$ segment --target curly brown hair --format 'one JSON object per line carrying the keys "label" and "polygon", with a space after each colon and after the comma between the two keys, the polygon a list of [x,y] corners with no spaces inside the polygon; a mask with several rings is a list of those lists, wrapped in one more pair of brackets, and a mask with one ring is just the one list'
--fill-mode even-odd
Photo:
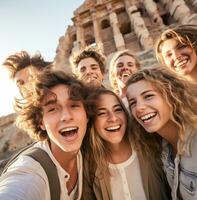
{"label": "curly brown hair", "polygon": [[[178,126],[179,130],[180,147],[179,151],[182,152],[182,145],[185,143],[184,138],[186,127],[190,127],[197,131],[197,89],[196,84],[190,82],[190,81],[186,80],[182,77],[178,76],[175,72],[170,71],[164,67],[159,67],[155,68],[149,69],[144,69],[139,71],[134,74],[130,78],[127,82],[127,87],[133,83],[135,83],[141,80],[145,80],[151,83],[157,90],[160,93],[171,109],[171,120]],[[142,136],[141,132],[146,132],[139,124],[134,118],[133,120],[133,126],[138,133],[139,141],[143,142],[144,140],[139,138]],[[148,132],[147,135],[151,135]]]}
{"label": "curly brown hair", "polygon": [[16,99],[15,104],[15,108],[17,115],[17,126],[25,131],[33,138],[40,140],[48,139],[48,135],[46,131],[41,129],[40,125],[43,117],[43,101],[47,95],[53,96],[56,100],[55,94],[51,92],[50,88],[55,86],[61,84],[68,86],[70,99],[80,101],[81,100],[86,110],[85,100],[88,91],[81,81],[77,80],[74,76],[68,75],[61,71],[52,71],[48,69],[43,71],[37,76],[36,80],[32,80],[32,84],[31,91],[29,91],[25,98],[21,99]]}
{"label": "curly brown hair", "polygon": [[48,62],[43,59],[40,53],[38,53],[34,55],[31,57],[28,53],[27,51],[21,51],[9,56],[8,59],[7,57],[3,63],[3,66],[9,70],[10,74],[10,78],[13,79],[14,79],[16,73],[21,70],[27,67],[32,66],[39,70],[40,70],[44,68],[53,62]]}
{"label": "curly brown hair", "polygon": [[70,59],[70,60],[72,64],[72,68],[74,73],[75,73],[77,68],[80,61],[86,58],[89,58],[90,57],[94,59],[98,64],[103,75],[104,73],[105,75],[106,59],[106,58],[100,51],[97,47],[93,47],[89,46],[84,49],[76,56],[73,55]]}
{"label": "curly brown hair", "polygon": [[197,25],[180,25],[172,29],[168,29],[162,33],[160,37],[159,37],[155,47],[156,56],[158,60],[161,64],[165,64],[161,53],[163,44],[166,40],[174,38],[182,44],[183,44],[190,47],[195,50],[195,51],[197,55]]}

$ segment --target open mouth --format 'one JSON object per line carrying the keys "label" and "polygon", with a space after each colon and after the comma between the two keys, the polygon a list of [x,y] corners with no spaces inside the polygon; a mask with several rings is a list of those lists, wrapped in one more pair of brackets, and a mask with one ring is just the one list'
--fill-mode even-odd
{"label": "open mouth", "polygon": [[117,126],[113,126],[105,128],[106,131],[111,132],[115,132],[120,130],[121,126],[122,125],[115,125]]}
{"label": "open mouth", "polygon": [[153,112],[148,114],[147,114],[140,117],[140,119],[144,122],[142,123],[147,123],[148,122],[152,119],[157,115],[157,112]]}
{"label": "open mouth", "polygon": [[175,68],[177,71],[182,69],[183,68],[184,68],[188,61],[188,59],[184,59],[182,60],[177,63],[175,63]]}
{"label": "open mouth", "polygon": [[64,128],[59,131],[59,133],[63,136],[67,138],[71,138],[77,134],[78,132],[78,127],[66,127],[68,128]]}

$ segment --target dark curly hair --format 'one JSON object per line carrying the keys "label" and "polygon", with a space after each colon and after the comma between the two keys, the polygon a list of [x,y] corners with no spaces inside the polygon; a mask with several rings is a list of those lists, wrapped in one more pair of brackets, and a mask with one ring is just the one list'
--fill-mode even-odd
{"label": "dark curly hair", "polygon": [[43,114],[43,101],[46,97],[48,95],[52,96],[56,98],[55,94],[50,91],[50,88],[60,84],[63,84],[69,87],[69,93],[70,99],[82,101],[82,102],[86,110],[85,101],[88,91],[81,81],[77,80],[74,76],[68,75],[61,71],[52,71],[48,69],[43,71],[37,76],[36,80],[32,80],[32,84],[31,91],[28,92],[25,98],[21,99],[16,99],[15,104],[15,108],[17,115],[17,126],[25,131],[30,134],[30,136],[38,140],[43,140],[49,137],[46,131],[41,129],[40,125],[42,120]]}

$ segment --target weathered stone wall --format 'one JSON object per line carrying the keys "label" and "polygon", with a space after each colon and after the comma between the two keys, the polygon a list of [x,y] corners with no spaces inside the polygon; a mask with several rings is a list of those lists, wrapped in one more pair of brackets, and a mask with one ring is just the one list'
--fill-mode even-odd
{"label": "weathered stone wall", "polygon": [[[69,65],[69,58],[71,54],[76,52],[87,45],[98,45],[103,51],[108,58],[108,62],[115,51],[127,48],[136,53],[140,61],[142,67],[148,67],[157,65],[153,49],[153,45],[158,35],[167,28],[178,24],[191,23],[197,24],[197,0],[117,0],[86,0],[79,8],[75,10],[73,18],[73,25],[68,26],[65,35],[60,37],[56,52],[55,60],[61,70],[70,70]],[[16,115],[12,114],[5,117],[0,118],[0,156],[5,156],[5,152],[11,152],[26,145],[31,142],[31,139],[14,125]]]}

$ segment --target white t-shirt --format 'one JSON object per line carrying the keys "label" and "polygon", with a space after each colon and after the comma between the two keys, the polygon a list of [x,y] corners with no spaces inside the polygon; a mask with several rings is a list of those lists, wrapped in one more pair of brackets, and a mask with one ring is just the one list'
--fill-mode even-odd
{"label": "white t-shirt", "polygon": [[[25,156],[21,155],[17,160],[17,161],[12,164],[7,171],[7,172],[0,177],[0,199],[5,200],[50,200],[50,192],[48,180],[47,176],[44,170],[39,163],[29,156]],[[69,196],[67,190],[66,183],[69,179],[70,175],[62,168],[51,152],[47,141],[39,142],[34,145],[46,151],[56,166],[60,182],[60,186],[61,190],[60,200],[77,200],[81,198],[82,190],[82,157],[80,151],[77,156],[78,176],[78,183]]]}
{"label": "white t-shirt", "polygon": [[109,170],[111,175],[110,178],[110,183],[112,194],[113,200],[118,200],[122,199],[127,200],[146,200],[146,198],[142,182],[142,180],[139,165],[139,163],[137,155],[135,151],[134,150],[130,158],[126,161],[122,163],[118,164],[113,164],[109,163]]}

